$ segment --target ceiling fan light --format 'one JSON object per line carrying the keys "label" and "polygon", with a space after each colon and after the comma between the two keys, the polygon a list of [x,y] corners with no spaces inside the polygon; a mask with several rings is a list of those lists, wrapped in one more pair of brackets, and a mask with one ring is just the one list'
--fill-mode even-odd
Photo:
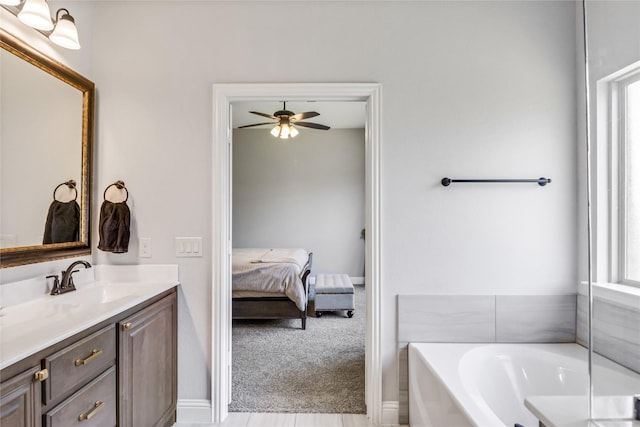
{"label": "ceiling fan light", "polygon": [[61,10],[63,13],[56,21],[56,25],[52,33],[49,35],[49,39],[60,46],[70,49],[76,50],[80,48],[77,29],[73,18],[66,9],[59,9],[56,14],[56,16],[60,15]]}
{"label": "ceiling fan light", "polygon": [[284,139],[288,139],[289,138],[290,130],[289,126],[287,125],[283,125],[280,134],[280,138]]}
{"label": "ceiling fan light", "polygon": [[315,117],[321,114],[314,111],[310,111],[296,114],[286,109],[286,102],[283,102],[283,109],[277,111],[272,114],[268,114],[255,111],[248,111],[250,113],[269,118],[276,121],[272,122],[248,124],[249,125],[236,126],[239,128],[244,128],[256,126],[268,125],[275,126],[271,128],[270,133],[275,137],[283,139],[295,138],[300,132],[293,124],[316,129],[327,130],[331,127],[322,124],[300,121],[310,117]]}
{"label": "ceiling fan light", "polygon": [[54,25],[51,19],[49,7],[45,0],[26,0],[21,10],[18,14],[18,19],[25,24],[37,29],[44,31],[48,31],[53,29]]}

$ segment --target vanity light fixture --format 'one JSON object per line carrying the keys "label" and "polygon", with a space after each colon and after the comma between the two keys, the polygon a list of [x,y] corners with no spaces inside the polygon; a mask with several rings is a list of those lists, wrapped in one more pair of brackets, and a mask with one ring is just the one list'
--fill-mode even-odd
{"label": "vanity light fixture", "polygon": [[25,24],[39,30],[45,31],[49,31],[53,29],[54,25],[50,15],[50,10],[46,0],[26,0],[17,16],[20,21]]}
{"label": "vanity light fixture", "polygon": [[66,48],[75,50],[80,49],[80,46],[78,38],[78,34],[74,19],[69,13],[67,9],[61,8],[56,13],[56,25],[49,37],[52,42]]}
{"label": "vanity light fixture", "polygon": [[[78,37],[78,33],[74,18],[72,17],[67,9],[63,8],[58,9],[55,15],[55,22],[51,17],[49,6],[46,0],[0,0],[0,5],[12,13],[23,23],[37,30],[47,37],[54,43],[65,48],[75,50],[80,49],[80,45]],[[22,8],[18,7],[22,2]]]}

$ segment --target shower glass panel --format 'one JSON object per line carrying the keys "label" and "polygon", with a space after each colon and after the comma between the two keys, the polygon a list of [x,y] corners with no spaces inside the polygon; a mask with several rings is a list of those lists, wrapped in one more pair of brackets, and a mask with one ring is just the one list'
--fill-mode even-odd
{"label": "shower glass panel", "polygon": [[640,0],[584,0],[584,13],[586,57],[586,125],[589,150],[585,157],[588,161],[590,224],[590,257],[588,288],[579,295],[578,327],[580,343],[590,346],[590,398],[588,404],[589,416],[597,425],[606,426],[614,419],[626,419],[630,427],[634,413],[634,395],[640,397]]}

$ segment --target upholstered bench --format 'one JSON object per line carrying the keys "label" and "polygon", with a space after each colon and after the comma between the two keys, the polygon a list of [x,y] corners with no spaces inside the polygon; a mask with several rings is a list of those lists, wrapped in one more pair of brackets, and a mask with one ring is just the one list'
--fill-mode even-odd
{"label": "upholstered bench", "polygon": [[322,317],[322,312],[331,311],[346,310],[349,318],[353,317],[353,310],[355,309],[354,300],[354,288],[352,282],[347,274],[318,274],[316,278],[315,287],[315,313],[316,317]]}

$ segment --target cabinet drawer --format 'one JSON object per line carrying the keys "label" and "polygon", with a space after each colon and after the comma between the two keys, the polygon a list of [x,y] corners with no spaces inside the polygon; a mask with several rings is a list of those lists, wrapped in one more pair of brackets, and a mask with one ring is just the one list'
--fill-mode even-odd
{"label": "cabinet drawer", "polygon": [[83,339],[44,359],[46,367],[49,371],[49,378],[45,383],[44,403],[48,404],[55,400],[59,400],[114,364],[116,355],[116,334],[115,325],[111,325]]}
{"label": "cabinet drawer", "polygon": [[44,427],[112,427],[116,425],[116,369],[114,365],[108,370],[50,411],[44,417]]}

